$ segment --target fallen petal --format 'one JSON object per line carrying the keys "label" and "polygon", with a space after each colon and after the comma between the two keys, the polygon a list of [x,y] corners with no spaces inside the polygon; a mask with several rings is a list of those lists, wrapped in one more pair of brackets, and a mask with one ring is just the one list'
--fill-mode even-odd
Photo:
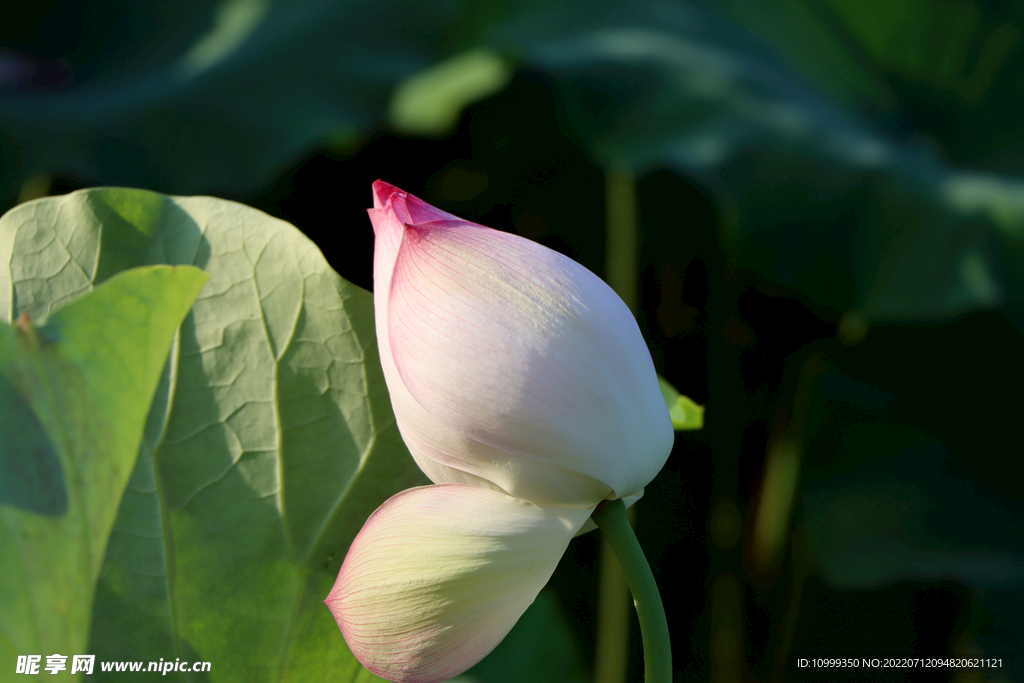
{"label": "fallen petal", "polygon": [[493,490],[460,484],[446,484],[409,489],[392,497],[371,516],[353,542],[335,584],[326,601],[355,657],[371,672],[393,681],[423,683],[441,682],[462,673],[488,654],[506,635],[547,582],[574,534],[589,517],[590,510],[536,505]]}

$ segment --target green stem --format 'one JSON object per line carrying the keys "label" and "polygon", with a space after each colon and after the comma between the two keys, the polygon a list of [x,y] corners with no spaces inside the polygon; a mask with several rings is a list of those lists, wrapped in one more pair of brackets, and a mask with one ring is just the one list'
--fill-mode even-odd
{"label": "green stem", "polygon": [[635,536],[627,516],[625,507],[621,500],[614,500],[600,507],[593,513],[592,518],[616,554],[632,594],[640,625],[644,651],[646,683],[672,683],[671,649],[666,617],[659,591],[646,558]]}
{"label": "green stem", "polygon": [[606,539],[602,539],[600,547],[598,579],[599,585],[597,623],[595,636],[594,683],[626,683],[630,643],[631,607],[630,593],[615,553]]}

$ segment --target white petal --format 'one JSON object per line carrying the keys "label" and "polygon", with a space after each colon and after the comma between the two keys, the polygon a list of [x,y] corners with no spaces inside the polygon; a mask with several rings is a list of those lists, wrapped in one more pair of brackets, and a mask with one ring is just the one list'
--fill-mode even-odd
{"label": "white petal", "polygon": [[590,510],[538,506],[493,490],[453,483],[405,490],[390,499],[370,517],[352,544],[327,602],[354,655],[373,673],[393,681],[429,682],[444,681],[468,669],[492,650],[505,636],[547,582],[571,538],[589,516]]}
{"label": "white petal", "polygon": [[[604,497],[618,497],[641,489],[662,469],[674,437],[647,347],[629,310],[606,284],[574,261],[529,240],[459,221],[440,221],[404,227],[397,248],[389,242],[381,260],[381,271],[390,267],[385,291],[375,282],[379,337],[389,389],[400,382],[404,390],[391,391],[403,436],[424,455],[444,465],[490,480],[505,490],[534,501],[592,505]],[[396,237],[401,222],[396,216],[389,223]],[[392,198],[391,205],[405,206],[408,202]],[[412,216],[407,208],[390,212]]]}
{"label": "white petal", "polygon": [[435,483],[464,483],[488,487],[540,504],[559,504],[592,509],[599,501],[612,495],[611,487],[589,476],[537,462],[475,441],[449,427],[426,411],[409,393],[399,380],[388,384],[403,439],[421,470]]}
{"label": "white petal", "polygon": [[[590,507],[611,494],[611,487],[588,476],[532,461],[473,440],[432,415],[411,395],[399,376],[390,342],[388,296],[397,257],[407,228],[399,216],[411,221],[411,215],[429,216],[423,208],[410,211],[400,197],[393,197],[394,187],[378,181],[374,185],[374,209],[368,210],[376,235],[374,262],[374,297],[376,324],[381,361],[400,430],[406,443],[419,466],[435,483],[469,483],[497,488],[514,496],[541,503],[555,502]],[[416,200],[413,205],[432,207]]]}

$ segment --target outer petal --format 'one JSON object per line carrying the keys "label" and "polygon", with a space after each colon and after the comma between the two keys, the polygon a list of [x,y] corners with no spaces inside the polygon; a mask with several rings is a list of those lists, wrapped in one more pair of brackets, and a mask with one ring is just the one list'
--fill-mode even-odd
{"label": "outer petal", "polygon": [[[374,307],[380,357],[392,402],[396,409],[398,424],[413,457],[423,472],[435,483],[463,483],[503,490],[499,485],[469,472],[445,465],[421,451],[412,440],[415,434],[430,433],[435,437],[426,444],[431,453],[446,444],[454,449],[465,446],[465,438],[429,414],[411,396],[399,378],[389,341],[387,297],[397,256],[406,228],[398,214],[412,220],[403,200],[405,194],[388,184],[378,180],[373,184],[375,208],[367,210],[375,232],[374,273]],[[496,453],[495,460],[509,459],[507,454]],[[400,404],[406,409],[397,409]]]}
{"label": "outer petal", "polygon": [[390,680],[428,683],[452,678],[478,662],[502,640],[549,579],[572,536],[588,518],[590,510],[538,506],[491,490],[456,483],[408,489],[387,500],[367,521],[350,548],[336,582],[326,601],[354,655],[372,672]]}
{"label": "outer petal", "polygon": [[[378,244],[375,259],[375,303],[382,362],[401,431],[423,470],[435,480],[457,480],[445,475],[446,467],[485,479],[514,495],[541,503],[555,502],[585,506],[640,491],[664,465],[674,437],[647,347],[629,310],[604,282],[571,259],[523,238],[451,218],[411,196],[385,186],[374,200],[385,204],[373,215]],[[436,220],[410,223],[420,216]]]}

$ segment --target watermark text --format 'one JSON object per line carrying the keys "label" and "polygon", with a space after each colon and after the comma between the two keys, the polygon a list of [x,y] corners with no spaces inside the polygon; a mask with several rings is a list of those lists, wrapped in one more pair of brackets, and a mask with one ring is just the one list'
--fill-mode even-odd
{"label": "watermark text", "polygon": [[[30,675],[48,674],[55,675],[61,672],[92,674],[96,665],[96,655],[69,655],[54,654],[50,655],[20,655],[17,659],[15,673]],[[98,667],[101,672],[157,672],[163,675],[173,672],[210,672],[212,663],[201,661],[192,662],[178,658],[171,660],[162,658],[158,661],[100,661]]]}

